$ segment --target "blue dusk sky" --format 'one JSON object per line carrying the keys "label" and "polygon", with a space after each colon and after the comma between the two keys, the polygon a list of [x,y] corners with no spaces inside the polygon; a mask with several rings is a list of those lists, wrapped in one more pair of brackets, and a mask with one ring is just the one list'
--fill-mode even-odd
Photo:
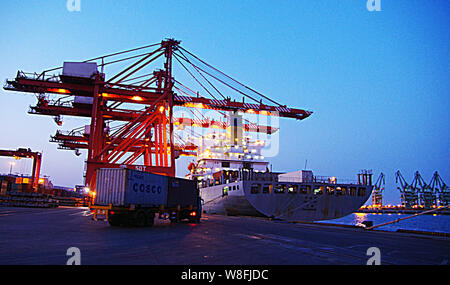
{"label": "blue dusk sky", "polygon": [[[114,52],[159,42],[167,37],[182,40],[182,46],[228,74],[268,96],[290,107],[306,109],[314,112],[307,120],[280,119],[279,154],[268,158],[276,171],[291,171],[302,169],[305,164],[317,174],[353,179],[360,169],[373,169],[375,180],[381,171],[386,174],[386,203],[399,203],[399,195],[395,181],[395,171],[400,170],[409,183],[417,169],[428,182],[436,169],[446,182],[450,183],[449,119],[450,93],[450,2],[438,0],[381,0],[381,11],[368,12],[365,0],[225,1],[214,0],[206,1],[132,1],[80,0],[81,11],[68,12],[66,0],[2,1],[0,13],[1,32],[0,59],[0,76],[2,80],[14,78],[18,70],[37,72],[62,65],[64,61],[78,61]],[[78,157],[71,151],[59,150],[49,139],[58,129],[67,130],[90,123],[85,119],[65,116],[63,126],[58,127],[51,117],[27,114],[28,108],[36,103],[35,95],[5,91],[0,89],[0,149],[24,147],[43,152],[43,164],[41,174],[49,176],[55,185],[72,186],[83,183],[85,151]],[[30,174],[32,162],[24,159],[16,162],[13,172]],[[0,173],[9,173],[11,158],[0,158]],[[179,159],[177,176],[185,175],[188,159]]]}

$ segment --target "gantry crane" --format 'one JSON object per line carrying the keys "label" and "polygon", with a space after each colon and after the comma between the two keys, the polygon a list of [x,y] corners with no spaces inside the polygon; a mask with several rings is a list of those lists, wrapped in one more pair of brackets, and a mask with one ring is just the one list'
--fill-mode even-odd
{"label": "gantry crane", "polygon": [[376,208],[382,208],[383,206],[383,202],[382,200],[383,196],[383,192],[385,188],[385,177],[384,173],[381,172],[374,185],[372,192],[372,206]]}
{"label": "gantry crane", "polygon": [[39,180],[40,171],[42,158],[42,154],[39,152],[34,152],[30,149],[20,148],[16,149],[18,150],[0,150],[0,156],[5,156],[21,158],[31,158],[33,159],[33,163],[31,179],[31,184],[35,192],[36,191],[37,191]]}
{"label": "gantry crane", "polygon": [[413,181],[411,184],[416,190],[417,193],[418,191],[420,205],[425,208],[432,208],[437,206],[437,199],[436,194],[432,187],[430,187],[431,183],[430,184],[426,184],[424,180],[421,176],[418,170],[417,172],[416,170],[415,175]]}
{"label": "gantry crane", "polygon": [[396,173],[396,183],[400,183],[400,187],[397,187],[399,190],[401,194],[401,202],[403,207],[406,208],[410,208],[417,207],[418,205],[418,192],[416,191],[416,187],[411,186],[413,185],[408,184],[404,178],[401,174],[399,170]]}
{"label": "gantry crane", "polygon": [[421,205],[422,203],[422,196],[423,190],[427,185],[422,177],[419,172],[420,171],[416,171],[414,175],[414,177],[410,185],[411,187],[417,195],[417,205]]}
{"label": "gantry crane", "polygon": [[434,174],[430,182],[427,185],[417,170],[415,173],[411,184],[407,184],[400,171],[396,171],[396,182],[401,184],[399,188],[401,194],[402,206],[408,208],[420,206],[424,208],[434,208],[438,206],[446,206],[450,204],[450,188],[447,186],[439,175],[437,171]]}
{"label": "gantry crane", "polygon": [[438,194],[439,205],[442,206],[446,206],[450,204],[450,187],[448,187],[440,176],[436,170],[435,172],[429,184],[428,184],[430,188],[436,194]]}
{"label": "gantry crane", "polygon": [[[175,159],[181,155],[195,155],[195,146],[185,144],[181,141],[176,142],[175,127],[183,128],[184,126],[225,129],[228,125],[208,118],[174,118],[173,113],[174,107],[186,107],[193,113],[199,109],[208,109],[223,113],[234,112],[291,118],[301,120],[310,116],[312,112],[288,107],[277,102],[220,71],[180,45],[180,41],[168,39],[158,43],[98,57],[75,63],[64,63],[63,66],[32,74],[18,71],[15,80],[7,80],[4,90],[37,93],[38,104],[30,109],[29,113],[53,116],[58,125],[62,124],[61,116],[65,115],[90,118],[89,131],[82,134],[69,133],[65,134],[58,132],[51,140],[60,143],[60,148],[78,150],[84,148],[88,149],[85,184],[94,190],[95,185],[96,169],[101,168],[127,167],[171,176],[175,176]],[[187,72],[191,81],[201,87],[202,95],[173,77],[173,58]],[[268,134],[275,132],[276,128],[248,122],[242,126],[247,131],[260,132]],[[104,69],[133,61],[125,68],[113,71],[114,75],[108,79]],[[161,60],[162,68],[153,68],[149,73],[147,68]],[[93,72],[79,76],[76,71],[81,68]],[[229,94],[243,96],[242,101],[230,98]],[[215,85],[227,88],[227,94]],[[113,127],[109,125],[114,123],[121,123]]]}

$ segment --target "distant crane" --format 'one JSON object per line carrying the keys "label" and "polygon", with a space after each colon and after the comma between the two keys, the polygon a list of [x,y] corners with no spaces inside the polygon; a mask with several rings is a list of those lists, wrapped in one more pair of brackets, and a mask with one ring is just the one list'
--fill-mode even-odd
{"label": "distant crane", "polygon": [[396,187],[398,188],[401,194],[401,201],[402,205],[404,208],[408,208],[417,207],[418,205],[418,192],[416,191],[416,187],[412,187],[414,186],[408,184],[402,175],[399,170],[396,173],[396,183],[400,183],[400,187]]}
{"label": "distant crane", "polygon": [[384,173],[381,172],[379,176],[374,185],[372,193],[372,206],[377,208],[381,208],[383,207],[382,196],[382,192],[384,191],[385,187],[385,177]]}
{"label": "distant crane", "polygon": [[432,187],[430,187],[430,184],[426,184],[424,180],[418,171],[416,171],[413,181],[411,185],[415,188],[419,195],[420,205],[425,208],[432,208],[437,206],[437,203],[436,194]]}
{"label": "distant crane", "polygon": [[[417,192],[418,200],[417,206],[426,204],[428,205],[426,206],[431,208],[430,203],[433,199],[430,197],[432,196],[430,192],[426,190],[427,185],[426,183],[420,174],[417,170],[414,175],[414,177],[411,184],[411,188],[415,190],[414,191],[416,194]],[[425,194],[425,200],[424,197],[424,192]]]}
{"label": "distant crane", "polygon": [[37,191],[39,181],[40,169],[41,167],[42,153],[38,152],[34,152],[29,148],[27,149],[23,148],[19,148],[16,150],[0,150],[0,156],[8,156],[18,158],[31,158],[33,159],[33,163],[31,179],[31,184],[35,192],[36,191]]}
{"label": "distant crane", "polygon": [[429,184],[428,185],[431,190],[436,194],[438,194],[439,204],[441,206],[446,206],[450,204],[450,187],[447,186],[440,176],[436,170]]}

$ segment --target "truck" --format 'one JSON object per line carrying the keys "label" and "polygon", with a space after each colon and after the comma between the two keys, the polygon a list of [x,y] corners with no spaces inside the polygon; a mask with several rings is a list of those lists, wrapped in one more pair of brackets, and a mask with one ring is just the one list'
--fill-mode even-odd
{"label": "truck", "polygon": [[90,209],[93,213],[94,220],[107,220],[110,226],[135,226],[139,227],[152,226],[156,215],[161,219],[168,219],[174,223],[187,219],[190,222],[199,223],[202,211],[202,204],[197,183],[194,181],[175,177],[171,177],[148,172],[140,171],[128,168],[101,168],[97,170],[97,175],[94,202],[90,205]]}

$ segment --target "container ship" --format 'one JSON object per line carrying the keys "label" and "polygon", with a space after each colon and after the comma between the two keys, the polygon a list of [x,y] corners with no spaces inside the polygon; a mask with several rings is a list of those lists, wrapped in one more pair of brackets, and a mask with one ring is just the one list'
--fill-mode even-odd
{"label": "container ship", "polygon": [[266,142],[262,140],[253,140],[249,137],[244,138],[241,125],[242,117],[237,114],[231,114],[229,118],[227,133],[211,133],[201,138],[201,142],[197,143],[199,151],[196,161],[188,165],[189,173],[185,178],[197,181],[203,201],[203,209],[206,213],[215,214],[261,216],[290,221],[310,221],[334,219],[342,217],[358,210],[370,197],[372,190],[372,173],[368,171],[362,171],[357,174],[357,180],[350,183],[343,183],[335,177],[316,176],[311,170],[302,170],[285,173],[269,171],[269,163],[261,154]]}

